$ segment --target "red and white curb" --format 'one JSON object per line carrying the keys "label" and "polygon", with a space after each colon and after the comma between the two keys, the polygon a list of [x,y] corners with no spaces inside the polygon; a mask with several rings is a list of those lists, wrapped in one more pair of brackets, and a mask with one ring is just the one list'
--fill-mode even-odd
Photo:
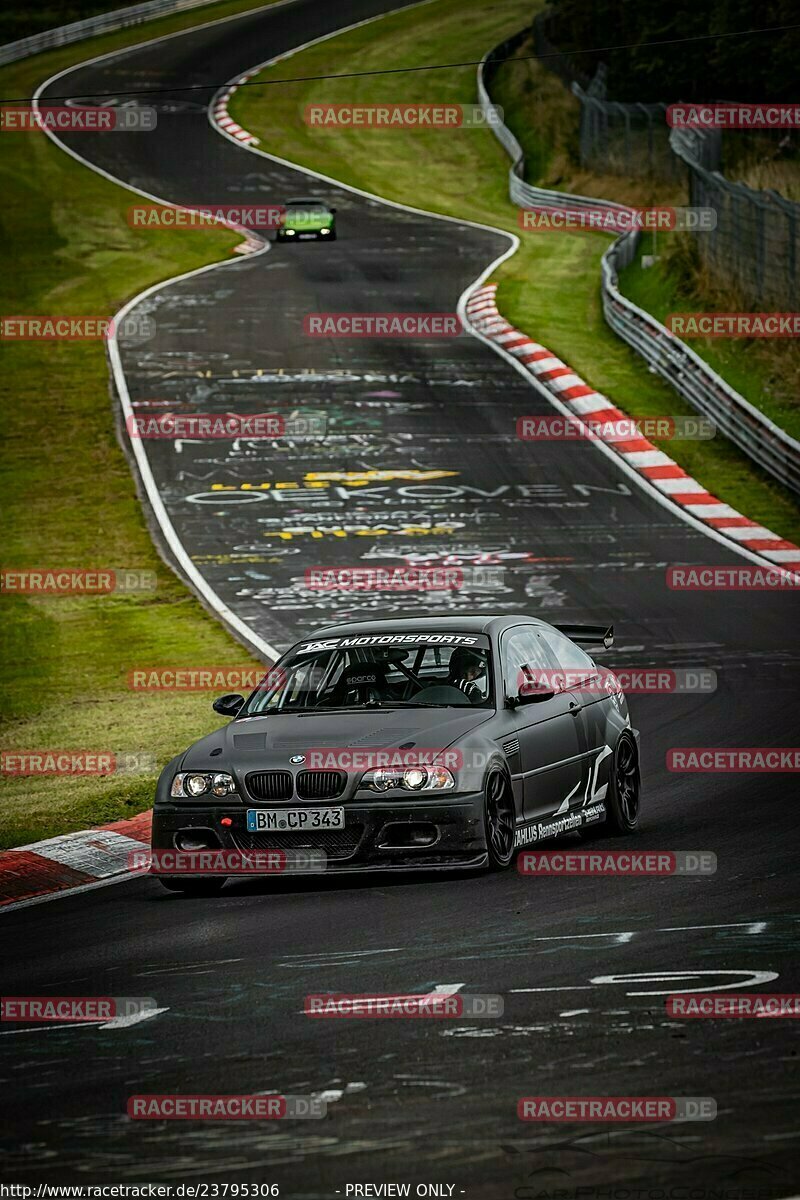
{"label": "red and white curb", "polygon": [[[781,568],[800,569],[800,547],[746,517],[708,492],[702,484],[690,476],[673,460],[644,437],[631,438],[631,419],[606,397],[589,386],[566,364],[546,348],[509,324],[500,314],[495,303],[496,283],[477,287],[466,303],[466,314],[474,328],[515,358],[562,403],[579,417],[597,416],[603,423],[604,435],[602,439],[614,452],[669,500],[723,536]],[[613,426],[619,424],[619,437],[614,437]]]}
{"label": "red and white curb", "polygon": [[258,72],[254,70],[246,73],[239,77],[237,82],[228,84],[215,98],[211,110],[216,123],[235,139],[247,145],[259,145],[259,139],[244,129],[231,118],[228,111],[228,103],[239,86],[244,84]]}
{"label": "red and white curb", "polygon": [[94,828],[59,836],[9,850],[0,851],[0,908],[34,902],[56,893],[64,893],[99,883],[112,877],[131,874],[130,855],[144,846],[149,849],[152,813],[148,811],[133,818]]}
{"label": "red and white curb", "polygon": [[[230,136],[243,144],[255,146],[259,144],[259,139],[245,130],[232,119],[228,112],[228,103],[239,85],[243,84],[254,75],[257,71],[250,71],[239,77],[237,82],[229,84],[215,96],[211,106],[212,120]],[[247,254],[262,246],[262,242],[248,236],[244,243],[234,248],[234,253]]]}

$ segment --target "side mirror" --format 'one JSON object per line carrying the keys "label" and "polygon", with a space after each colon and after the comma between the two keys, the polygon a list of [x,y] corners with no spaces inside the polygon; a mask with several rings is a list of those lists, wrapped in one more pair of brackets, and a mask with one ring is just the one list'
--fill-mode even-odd
{"label": "side mirror", "polygon": [[212,706],[214,710],[221,715],[235,717],[244,703],[244,697],[239,694],[232,694],[226,694],[214,700]]}
{"label": "side mirror", "polygon": [[509,697],[507,702],[510,707],[515,708],[524,704],[545,701],[553,698],[556,693],[557,687],[555,679],[551,677],[550,672],[543,672],[527,664],[522,664],[518,670],[517,687],[517,696]]}
{"label": "side mirror", "polygon": [[533,683],[531,684],[525,684],[520,690],[518,697],[518,703],[521,704],[551,700],[556,694],[553,688],[549,685],[541,683]]}

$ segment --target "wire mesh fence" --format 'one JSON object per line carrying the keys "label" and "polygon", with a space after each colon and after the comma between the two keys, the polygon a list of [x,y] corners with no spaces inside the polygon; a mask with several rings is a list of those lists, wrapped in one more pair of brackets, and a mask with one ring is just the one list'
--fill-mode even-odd
{"label": "wire mesh fence", "polygon": [[581,104],[580,131],[580,164],[596,172],[628,176],[648,176],[666,182],[677,182],[682,178],[683,171],[670,146],[665,103],[633,104],[610,101],[605,98],[605,73],[599,70],[591,86],[592,90],[586,91],[576,82],[571,83],[571,90]]}
{"label": "wire mesh fence", "polygon": [[596,172],[633,176],[651,176],[671,183],[682,178],[682,169],[670,147],[665,103],[620,103],[607,99],[607,68],[602,62],[591,79],[566,53],[559,51],[548,36],[548,13],[538,13],[532,25],[535,54],[550,71],[558,75],[580,103],[580,164]]}
{"label": "wire mesh fence", "polygon": [[700,130],[672,130],[671,143],[676,159],[688,167],[690,204],[714,207],[717,213],[717,228],[696,237],[698,253],[714,278],[732,284],[750,304],[773,305],[791,308],[800,301],[800,204],[788,200],[771,190],[756,191],[742,183],[730,181],[714,168],[720,161],[719,136]]}
{"label": "wire mesh fence", "polygon": [[722,140],[719,130],[671,130],[666,120],[666,103],[620,103],[607,99],[607,71],[602,63],[589,82],[567,55],[559,52],[548,37],[546,14],[539,14],[533,21],[534,50],[545,66],[565,82],[580,104],[580,164],[597,173],[637,177],[648,176],[667,183],[680,183],[687,175],[690,206],[714,209],[717,215],[716,229],[693,234],[702,260],[715,282],[734,286],[747,306],[772,305],[793,309],[800,299],[800,205],[771,190],[757,191],[742,183],[730,181],[721,174]]}

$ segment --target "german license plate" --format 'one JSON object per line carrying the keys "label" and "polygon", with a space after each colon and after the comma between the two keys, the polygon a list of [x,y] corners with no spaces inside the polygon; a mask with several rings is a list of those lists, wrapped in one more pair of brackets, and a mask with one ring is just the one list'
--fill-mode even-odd
{"label": "german license plate", "polygon": [[252,833],[259,832],[305,832],[313,830],[343,829],[345,825],[345,810],[341,806],[331,808],[275,809],[251,809],[247,811],[247,831]]}
{"label": "german license plate", "polygon": [[318,236],[314,233],[301,233],[298,235],[300,239],[310,239],[315,238]]}

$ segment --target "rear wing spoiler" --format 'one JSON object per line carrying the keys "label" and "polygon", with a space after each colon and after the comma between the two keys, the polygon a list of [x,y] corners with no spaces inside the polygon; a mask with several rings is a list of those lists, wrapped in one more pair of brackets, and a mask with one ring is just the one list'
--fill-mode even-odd
{"label": "rear wing spoiler", "polygon": [[577,644],[583,646],[602,646],[610,649],[614,643],[614,630],[612,625],[555,624],[554,627]]}

